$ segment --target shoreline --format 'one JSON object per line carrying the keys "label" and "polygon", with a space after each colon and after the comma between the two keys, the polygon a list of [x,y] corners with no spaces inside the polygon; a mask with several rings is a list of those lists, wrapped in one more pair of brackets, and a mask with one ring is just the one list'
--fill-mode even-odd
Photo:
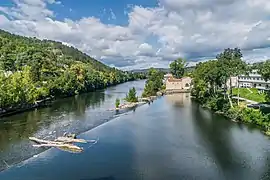
{"label": "shoreline", "polygon": [[20,105],[14,108],[9,108],[2,110],[0,110],[0,118],[6,117],[21,113],[37,109],[42,108],[44,108],[52,105],[52,104],[56,101],[51,98],[46,98],[46,99],[38,101],[38,102],[31,104],[26,104]]}
{"label": "shoreline", "polygon": [[[66,95],[60,96],[56,98],[54,97],[48,97],[42,100],[40,100],[32,104],[22,104],[17,106],[13,108],[9,108],[3,109],[5,108],[0,108],[0,119],[4,117],[6,117],[18,114],[25,112],[30,111],[37,109],[48,107],[50,106],[58,100],[67,98],[77,96],[75,95],[80,95],[85,93],[89,93],[101,90],[105,90],[107,88],[119,85],[127,82],[131,82],[132,81],[128,81],[121,83],[107,86],[107,87],[99,89],[91,90],[93,91],[82,92],[78,94]],[[141,79],[135,79],[137,80],[131,80],[133,81],[137,81]]]}
{"label": "shoreline", "polygon": [[[130,108],[126,108],[118,110],[113,110],[117,112],[117,114],[113,116],[110,120],[92,128],[82,132],[78,133],[77,136],[79,137],[85,133],[93,130],[101,126],[103,126],[109,122],[114,120],[118,118],[120,117],[118,116],[125,115],[127,113],[131,113],[134,109],[138,108],[148,103],[139,103],[135,106]],[[30,157],[24,159],[20,161],[13,164],[8,164],[4,161],[2,161],[6,164],[6,168],[5,168],[1,170],[0,168],[0,174],[5,171],[13,167],[21,164],[28,161],[33,159],[37,157],[41,154],[45,153],[53,148],[54,147],[49,147],[44,149],[40,152]],[[121,111],[122,110],[124,111]]]}
{"label": "shoreline", "polygon": [[221,116],[232,122],[236,123],[240,123],[246,125],[252,125],[256,127],[258,129],[266,136],[270,137],[270,131],[265,129],[265,128],[259,125],[252,122],[247,122],[241,121],[234,119],[232,119],[226,115],[226,113],[222,111],[215,111],[205,105],[202,104],[198,101],[197,101],[196,97],[192,96],[191,95],[191,99],[193,99],[204,109],[210,110],[213,113]]}

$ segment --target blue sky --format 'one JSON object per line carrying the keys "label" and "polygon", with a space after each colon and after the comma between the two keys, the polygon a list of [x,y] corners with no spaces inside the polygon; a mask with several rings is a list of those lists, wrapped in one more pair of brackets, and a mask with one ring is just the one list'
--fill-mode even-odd
{"label": "blue sky", "polygon": [[269,48],[270,44],[270,22],[269,18],[270,12],[270,0],[264,0],[152,0],[49,0],[1,0],[0,5],[0,28],[10,32],[26,36],[34,36],[41,39],[50,39],[60,41],[67,45],[74,46],[84,52],[108,65],[117,67],[123,69],[133,69],[153,67],[167,67],[170,62],[178,57],[182,57],[192,64],[201,61],[214,58],[216,54],[227,48],[240,47],[244,55],[244,59],[249,62],[253,62],[265,60],[269,58],[270,54]]}
{"label": "blue sky", "polygon": [[[70,19],[77,20],[81,18],[82,17],[87,17],[92,16],[100,18],[103,23],[115,24],[120,25],[127,25],[128,21],[128,17],[126,13],[124,13],[130,11],[131,8],[128,6],[140,5],[138,6],[149,7],[156,7],[159,3],[155,0],[116,0],[113,4],[111,0],[92,0],[88,1],[82,0],[66,0],[64,1],[60,1],[62,2],[62,6],[56,6],[52,5],[51,8],[52,9],[56,12],[57,12],[56,17],[56,19],[62,20],[68,16]],[[114,13],[117,18],[118,19],[112,19],[112,13]]]}

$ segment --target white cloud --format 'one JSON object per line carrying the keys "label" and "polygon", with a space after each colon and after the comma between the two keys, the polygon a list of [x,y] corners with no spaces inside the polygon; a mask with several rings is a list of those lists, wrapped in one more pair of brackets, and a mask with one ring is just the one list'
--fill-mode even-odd
{"label": "white cloud", "polygon": [[138,48],[137,49],[137,50],[134,55],[137,56],[150,56],[150,57],[154,56],[155,52],[150,44],[146,43],[141,43],[143,44],[140,44]]}
{"label": "white cloud", "polygon": [[[50,0],[14,0],[16,6],[12,7],[0,7],[0,11],[5,15],[0,15],[0,28],[23,35],[56,40],[72,45],[94,57],[100,59],[107,64],[113,65],[127,69],[134,68],[154,66],[158,67],[163,66],[167,66],[170,61],[179,57],[184,57],[190,60],[200,60],[213,57],[225,48],[232,47],[230,48],[238,47],[242,48],[245,59],[249,61],[255,61],[267,59],[270,55],[266,47],[270,46],[270,21],[269,17],[270,13],[270,1],[266,0],[160,0],[160,5],[155,8],[146,8],[138,6],[129,6],[130,12],[128,12],[128,26],[111,25],[103,24],[98,18],[92,17],[87,17],[76,20],[67,19],[60,21],[54,19],[54,12],[49,9],[47,4],[60,4],[60,1]],[[110,8],[110,18],[116,20],[116,16]],[[254,52],[253,49],[259,49]],[[152,38],[150,42],[148,38]]]}

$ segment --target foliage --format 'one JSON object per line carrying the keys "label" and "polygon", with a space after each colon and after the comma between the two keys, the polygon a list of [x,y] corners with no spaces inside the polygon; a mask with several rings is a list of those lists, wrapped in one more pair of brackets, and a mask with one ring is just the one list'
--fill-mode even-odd
{"label": "foliage", "polygon": [[[266,81],[270,80],[270,60],[268,60],[264,62],[259,64],[258,64],[257,68],[258,66],[258,73],[261,74],[262,78]],[[269,103],[270,99],[270,89],[266,94],[266,99],[265,97],[266,101],[268,101]]]}
{"label": "foliage", "polygon": [[[222,53],[218,54],[216,58],[218,59],[217,67],[219,75],[221,78],[222,82],[224,85],[224,93],[225,93],[227,89],[226,84],[230,77],[235,76],[242,74],[245,74],[248,70],[246,63],[240,58],[242,58],[242,54],[240,49],[238,48],[230,49],[232,48],[226,48]],[[230,93],[232,96],[232,91],[230,88]]]}
{"label": "foliage", "polygon": [[76,48],[63,45],[62,43],[48,40],[40,40],[36,38],[28,38],[11,34],[7,32],[0,30],[0,83],[1,87],[0,92],[0,108],[2,109],[13,108],[22,104],[31,104],[47,97],[52,97],[69,96],[83,92],[92,91],[127,81],[145,77],[145,75],[138,73],[134,73],[124,72],[117,69],[109,67],[83,53]]}
{"label": "foliage", "polygon": [[116,98],[115,103],[115,107],[118,108],[119,108],[120,103],[120,99],[118,98]]}
{"label": "foliage", "polygon": [[186,63],[185,60],[181,59],[183,58],[179,58],[177,59],[170,64],[170,70],[173,75],[177,78],[182,78],[184,74],[185,70]]}
{"label": "foliage", "polygon": [[155,96],[157,92],[163,88],[164,88],[163,83],[163,81],[164,73],[153,68],[150,68],[148,72],[148,78],[146,82],[142,96],[144,97]]}
{"label": "foliage", "polygon": [[136,90],[134,86],[133,88],[129,89],[129,91],[125,98],[126,101],[129,102],[138,102],[138,97],[136,95]]}
{"label": "foliage", "polygon": [[[228,118],[244,122],[256,124],[266,129],[270,129],[270,114],[265,114],[258,110],[240,106],[234,107],[230,107],[229,102],[229,96],[225,96],[227,92],[227,87],[223,85],[225,85],[230,76],[236,76],[248,72],[249,68],[247,67],[246,63],[241,60],[242,55],[240,49],[237,48],[233,49],[226,49],[221,53],[217,56],[217,60],[212,60],[202,63],[197,64],[194,71],[192,73],[193,81],[193,85],[192,94],[203,106],[207,107],[216,112],[221,112]],[[257,89],[249,89],[254,93],[250,93],[247,89],[241,88],[240,91],[240,96],[249,99],[260,102],[264,100],[265,94],[259,94]],[[263,68],[264,63],[261,65],[256,65],[261,68],[260,73],[264,74],[263,78],[267,78],[269,76],[267,74],[270,68],[267,65]],[[233,94],[237,94],[237,89],[233,89]],[[222,93],[223,90],[226,93]]]}
{"label": "foliage", "polygon": [[210,97],[207,102],[207,106],[214,111],[218,111],[225,112],[228,110],[229,110],[230,106],[229,108],[229,104],[227,100],[222,97],[224,96],[218,96],[216,97]]}
{"label": "foliage", "polygon": [[264,63],[260,63],[258,66],[258,71],[260,75],[261,73],[261,75],[265,81],[266,81],[270,80],[270,60],[265,61]]}

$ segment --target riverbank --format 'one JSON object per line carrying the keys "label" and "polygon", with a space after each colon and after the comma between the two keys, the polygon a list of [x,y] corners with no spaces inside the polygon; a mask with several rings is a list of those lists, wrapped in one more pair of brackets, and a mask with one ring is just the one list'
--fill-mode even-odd
{"label": "riverbank", "polygon": [[232,108],[230,105],[229,100],[225,99],[223,95],[219,96],[221,97],[209,97],[204,99],[204,101],[200,101],[194,96],[191,97],[203,106],[202,107],[206,108],[214,112],[215,113],[222,115],[228,119],[232,120],[230,121],[248,124],[253,124],[259,127],[266,135],[270,135],[270,114],[263,114],[260,110],[246,107],[246,106],[240,104],[238,105],[234,103]]}
{"label": "riverbank", "polygon": [[35,109],[42,108],[50,106],[53,102],[54,100],[51,98],[46,98],[46,99],[38,101],[32,104],[22,104],[14,107],[4,108],[0,108],[0,118],[3,117],[5,117],[20,113],[28,111]]}
{"label": "riverbank", "polygon": [[[71,97],[82,94],[86,93],[95,92],[93,91],[86,91],[84,92],[78,93],[78,94],[62,95],[58,97],[48,97],[44,99],[36,101],[37,102],[31,103],[25,103],[14,106],[12,106],[5,108],[0,108],[0,118],[3,117],[5,117],[17,114],[32,110],[46,107],[50,106],[56,101],[62,99]],[[119,84],[112,84],[114,85],[109,85],[106,87],[102,89],[95,89],[95,91],[102,90],[111,87],[119,85]],[[128,82],[130,82],[131,81],[125,81],[127,82],[119,83],[122,84]],[[136,80],[131,80],[134,81],[138,81]]]}

